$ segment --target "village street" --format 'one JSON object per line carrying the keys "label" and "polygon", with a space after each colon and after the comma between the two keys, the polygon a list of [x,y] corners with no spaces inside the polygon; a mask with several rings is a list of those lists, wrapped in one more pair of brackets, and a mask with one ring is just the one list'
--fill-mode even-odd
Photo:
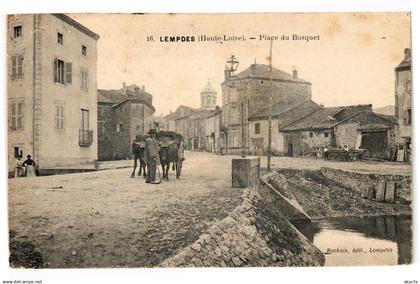
{"label": "village street", "polygon": [[181,179],[177,180],[173,171],[170,169],[170,181],[156,185],[146,184],[142,177],[130,178],[131,169],[127,168],[86,173],[16,179],[10,179],[9,200],[9,210],[10,229],[16,232],[15,240],[32,242],[43,255],[44,267],[131,267],[154,266],[184,247],[194,242],[215,220],[222,219],[241,202],[242,189],[231,189],[230,158],[208,154],[187,152]]}
{"label": "village street", "polygon": [[[43,256],[43,267],[131,267],[154,266],[196,240],[212,223],[223,218],[241,203],[242,189],[231,189],[231,160],[234,156],[223,156],[201,152],[186,152],[186,158],[183,169],[181,179],[176,180],[174,172],[170,169],[170,181],[157,185],[145,184],[143,177],[130,178],[131,168],[112,169],[95,172],[30,178],[9,179],[9,221],[14,241],[26,241],[32,243]],[[273,162],[274,167],[308,169],[316,169],[323,165],[350,170],[381,173],[410,174],[410,166],[393,163],[363,162],[337,162],[306,158],[274,157]],[[113,163],[118,167],[128,166],[133,161],[116,161],[102,164],[109,167]],[[261,161],[264,168],[266,161],[264,156]]]}

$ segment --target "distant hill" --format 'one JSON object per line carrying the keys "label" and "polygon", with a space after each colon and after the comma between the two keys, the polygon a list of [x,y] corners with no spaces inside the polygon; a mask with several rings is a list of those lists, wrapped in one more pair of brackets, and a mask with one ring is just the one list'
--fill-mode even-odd
{"label": "distant hill", "polygon": [[382,107],[373,109],[373,111],[380,114],[389,115],[395,115],[395,106],[393,105],[389,105]]}

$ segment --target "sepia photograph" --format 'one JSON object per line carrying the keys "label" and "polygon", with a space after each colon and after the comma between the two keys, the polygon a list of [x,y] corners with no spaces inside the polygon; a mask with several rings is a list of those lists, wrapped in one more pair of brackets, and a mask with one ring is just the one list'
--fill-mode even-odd
{"label": "sepia photograph", "polygon": [[24,13],[7,15],[7,117],[3,118],[7,127],[7,196],[9,264],[11,269],[90,268],[288,267],[373,266],[405,265],[413,263],[412,200],[413,193],[412,72],[411,14],[407,12],[359,12],[309,13]]}

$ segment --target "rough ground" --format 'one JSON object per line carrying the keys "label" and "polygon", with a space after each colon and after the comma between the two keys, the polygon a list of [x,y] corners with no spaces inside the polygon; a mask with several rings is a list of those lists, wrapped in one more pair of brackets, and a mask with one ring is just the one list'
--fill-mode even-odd
{"label": "rough ground", "polygon": [[[11,240],[11,248],[16,255],[23,254],[28,259],[27,263],[15,263],[16,266],[63,268],[68,267],[135,267],[154,266],[196,240],[214,221],[222,219],[238,205],[242,202],[241,197],[243,190],[230,188],[230,158],[199,153],[187,153],[181,179],[176,180],[172,171],[170,173],[171,182],[164,182],[158,185],[145,184],[143,178],[129,179],[131,169],[108,170],[88,173],[18,179],[11,179],[9,185],[9,220],[10,228],[15,235]],[[31,261],[38,251],[42,257],[42,265]]]}
{"label": "rough ground", "polygon": [[358,192],[343,187],[326,178],[322,175],[320,170],[297,170],[283,169],[277,171],[286,177],[291,191],[293,192],[297,200],[304,210],[308,214],[314,219],[328,217],[357,216],[402,215],[411,214],[411,205],[390,204],[363,199]]}

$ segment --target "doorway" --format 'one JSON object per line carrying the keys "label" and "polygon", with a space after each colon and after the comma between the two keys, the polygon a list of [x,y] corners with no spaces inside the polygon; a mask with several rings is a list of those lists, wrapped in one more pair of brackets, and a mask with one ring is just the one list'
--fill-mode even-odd
{"label": "doorway", "polygon": [[288,143],[288,155],[289,157],[293,157],[293,144],[292,143]]}

